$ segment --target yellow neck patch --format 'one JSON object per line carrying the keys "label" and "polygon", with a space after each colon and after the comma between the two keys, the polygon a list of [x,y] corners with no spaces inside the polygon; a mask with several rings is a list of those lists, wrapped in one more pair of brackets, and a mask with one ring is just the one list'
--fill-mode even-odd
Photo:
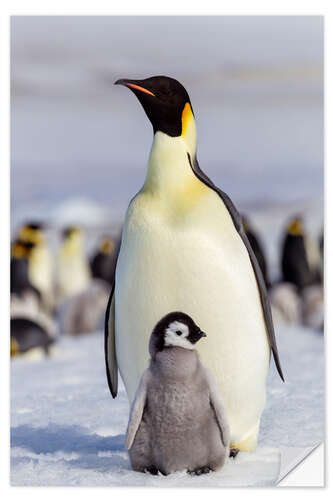
{"label": "yellow neck patch", "polygon": [[14,338],[11,338],[10,347],[10,356],[12,357],[18,354],[19,352],[19,346],[17,342]]}
{"label": "yellow neck patch", "polygon": [[101,242],[100,246],[100,250],[103,254],[108,255],[110,255],[113,251],[115,247],[115,244],[112,239],[105,239]]}
{"label": "yellow neck patch", "polygon": [[301,221],[296,219],[289,224],[288,229],[289,234],[296,236],[302,235],[303,233],[303,226]]}
{"label": "yellow neck patch", "polygon": [[31,242],[35,244],[42,244],[44,241],[44,236],[42,232],[42,231],[30,228],[29,226],[25,226],[20,229],[19,234],[20,239],[21,239],[26,242]]}
{"label": "yellow neck patch", "polygon": [[180,135],[184,136],[185,135],[191,118],[193,118],[193,115],[190,104],[187,102],[184,107],[182,114],[182,134]]}
{"label": "yellow neck patch", "polygon": [[24,258],[28,255],[28,251],[26,247],[25,246],[18,243],[17,243],[12,246],[11,253],[12,257],[17,258],[17,259]]}

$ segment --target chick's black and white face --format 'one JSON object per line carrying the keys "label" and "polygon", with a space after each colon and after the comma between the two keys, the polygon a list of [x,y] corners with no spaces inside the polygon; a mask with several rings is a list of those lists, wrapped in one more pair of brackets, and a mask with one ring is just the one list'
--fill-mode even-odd
{"label": "chick's black and white face", "polygon": [[150,348],[151,353],[161,351],[165,348],[178,347],[191,350],[195,349],[195,345],[202,337],[206,337],[206,335],[196,324],[191,317],[184,313],[180,312],[172,312],[163,317],[157,324],[154,329],[151,337]]}
{"label": "chick's black and white face", "polygon": [[196,345],[189,340],[189,327],[185,324],[179,321],[172,321],[168,326],[165,331],[164,340],[164,346],[175,346],[182,347],[188,349],[194,349]]}

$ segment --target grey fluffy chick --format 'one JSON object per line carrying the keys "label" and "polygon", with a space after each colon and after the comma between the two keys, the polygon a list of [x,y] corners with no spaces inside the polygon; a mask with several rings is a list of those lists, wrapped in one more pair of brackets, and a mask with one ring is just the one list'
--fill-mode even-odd
{"label": "grey fluffy chick", "polygon": [[196,342],[206,336],[189,316],[180,312],[173,312],[162,318],[155,327],[151,335],[149,348],[151,359],[149,367],[143,374],[132,405],[126,438],[126,444],[134,471],[166,474],[182,470],[195,474],[200,474],[221,468],[229,455],[229,429],[224,405],[218,390],[211,376],[201,363],[195,348]]}

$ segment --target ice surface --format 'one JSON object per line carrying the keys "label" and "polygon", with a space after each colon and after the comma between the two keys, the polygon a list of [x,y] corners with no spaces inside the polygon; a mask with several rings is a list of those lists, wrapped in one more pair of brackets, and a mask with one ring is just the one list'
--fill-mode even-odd
{"label": "ice surface", "polygon": [[106,382],[103,353],[103,336],[100,332],[75,339],[63,338],[59,344],[58,354],[52,358],[34,362],[24,358],[12,361],[11,391],[11,485],[43,485],[120,486],[138,485],[165,486],[265,486],[274,484],[280,470],[280,455],[278,449],[280,445],[300,447],[310,446],[323,440],[323,410],[323,373],[324,367],[323,338],[320,334],[301,328],[283,328],[278,329],[278,340],[286,381],[285,385],[280,381],[272,363],[268,381],[268,393],[267,406],[263,415],[259,445],[254,454],[240,453],[235,461],[231,461],[219,472],[197,477],[190,477],[183,471],[167,477],[160,476],[156,477],[131,471],[127,453],[124,448],[124,438],[128,417],[128,402],[122,383],[118,399],[112,400]]}

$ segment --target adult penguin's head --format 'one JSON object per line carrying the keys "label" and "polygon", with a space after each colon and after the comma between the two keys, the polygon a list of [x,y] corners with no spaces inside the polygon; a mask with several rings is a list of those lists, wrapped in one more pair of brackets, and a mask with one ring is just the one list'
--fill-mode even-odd
{"label": "adult penguin's head", "polygon": [[155,76],[143,80],[121,79],[115,82],[116,85],[123,85],[129,88],[136,96],[140,102],[153,126],[154,133],[160,131],[172,137],[181,136],[185,131],[189,118],[193,116],[193,112],[189,96],[185,88],[176,80],[172,78],[164,76]]}

